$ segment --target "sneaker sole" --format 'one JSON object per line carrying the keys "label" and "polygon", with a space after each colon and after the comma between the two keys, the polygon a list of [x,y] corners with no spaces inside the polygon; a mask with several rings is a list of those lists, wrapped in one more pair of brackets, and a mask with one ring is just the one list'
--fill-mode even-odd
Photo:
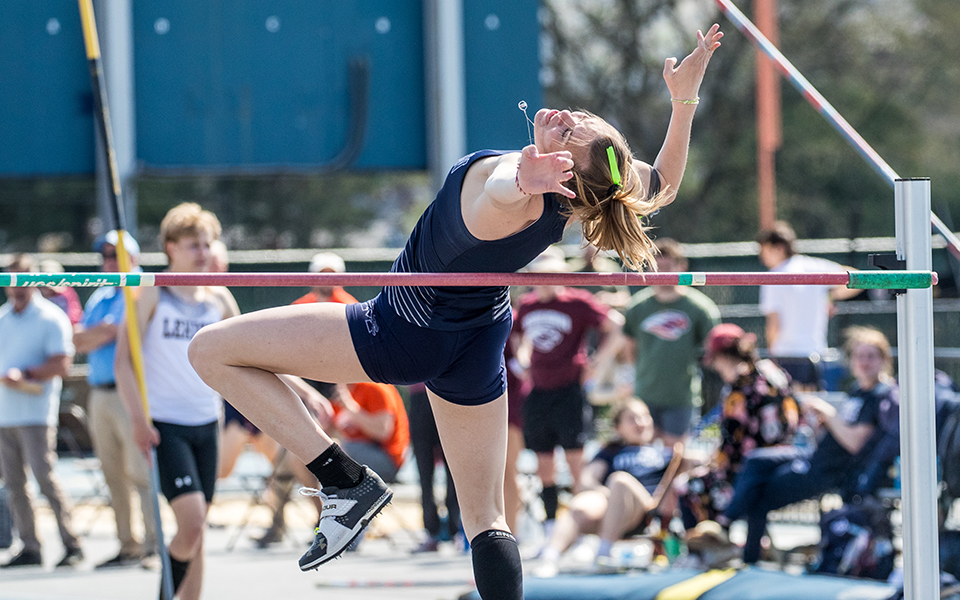
{"label": "sneaker sole", "polygon": [[389,489],[367,512],[354,528],[349,538],[341,547],[338,551],[322,557],[312,562],[305,565],[300,565],[301,572],[316,569],[323,564],[339,557],[359,536],[369,524],[383,509],[392,499],[393,493]]}

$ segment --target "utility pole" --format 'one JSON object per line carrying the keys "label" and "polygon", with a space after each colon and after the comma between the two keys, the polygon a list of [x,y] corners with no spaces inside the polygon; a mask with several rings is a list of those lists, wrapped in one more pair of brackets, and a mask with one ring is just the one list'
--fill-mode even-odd
{"label": "utility pole", "polygon": [[[782,143],[782,128],[780,79],[773,62],[758,48],[756,53],[756,98],[757,144],[758,194],[760,229],[771,229],[776,219],[776,184],[775,155]],[[758,28],[770,41],[775,47],[779,45],[779,32],[777,8],[777,0],[753,0],[754,20]]]}

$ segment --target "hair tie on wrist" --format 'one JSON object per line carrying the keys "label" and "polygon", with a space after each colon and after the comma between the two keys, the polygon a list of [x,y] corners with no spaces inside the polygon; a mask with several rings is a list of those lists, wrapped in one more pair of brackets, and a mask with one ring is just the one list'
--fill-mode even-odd
{"label": "hair tie on wrist", "polygon": [[696,97],[693,99],[681,99],[671,98],[671,102],[689,105],[697,105],[700,101],[700,97]]}
{"label": "hair tie on wrist", "polygon": [[517,170],[515,176],[515,184],[518,190],[525,196],[529,195],[522,188],[519,182],[519,164],[518,162]]}

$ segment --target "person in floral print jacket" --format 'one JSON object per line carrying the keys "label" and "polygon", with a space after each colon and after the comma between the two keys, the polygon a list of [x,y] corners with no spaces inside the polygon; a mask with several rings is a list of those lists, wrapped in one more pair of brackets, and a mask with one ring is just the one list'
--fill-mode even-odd
{"label": "person in floral print jacket", "polygon": [[755,349],[756,335],[745,333],[737,324],[725,323],[714,327],[708,335],[705,345],[704,365],[716,371],[727,385],[720,416],[720,444],[710,464],[691,475],[680,491],[680,503],[685,528],[689,530],[704,520],[714,520],[726,507],[733,495],[734,480],[746,456],[754,449],[791,444],[798,427],[799,415],[798,405],[789,390],[789,376],[772,361],[759,359]]}

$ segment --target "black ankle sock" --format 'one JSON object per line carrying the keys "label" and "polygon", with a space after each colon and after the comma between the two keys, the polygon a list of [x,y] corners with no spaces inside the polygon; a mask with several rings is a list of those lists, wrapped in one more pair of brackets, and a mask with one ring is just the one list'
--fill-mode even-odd
{"label": "black ankle sock", "polygon": [[[173,589],[173,594],[175,597],[185,577],[191,561],[182,561],[175,558],[168,553],[170,563]],[[161,585],[160,600],[163,600],[163,593],[162,589],[163,583],[161,578]]]}
{"label": "black ankle sock", "polygon": [[363,478],[364,468],[345,453],[338,444],[334,443],[306,466],[318,479],[322,487],[350,488],[358,485]]}
{"label": "black ankle sock", "polygon": [[523,600],[522,567],[517,540],[508,532],[500,530],[487,530],[476,536],[471,542],[473,569],[478,592],[482,600]]}
{"label": "black ankle sock", "polygon": [[541,493],[541,498],[544,505],[547,520],[555,520],[558,508],[558,487],[555,485],[550,485],[548,486],[544,486]]}

